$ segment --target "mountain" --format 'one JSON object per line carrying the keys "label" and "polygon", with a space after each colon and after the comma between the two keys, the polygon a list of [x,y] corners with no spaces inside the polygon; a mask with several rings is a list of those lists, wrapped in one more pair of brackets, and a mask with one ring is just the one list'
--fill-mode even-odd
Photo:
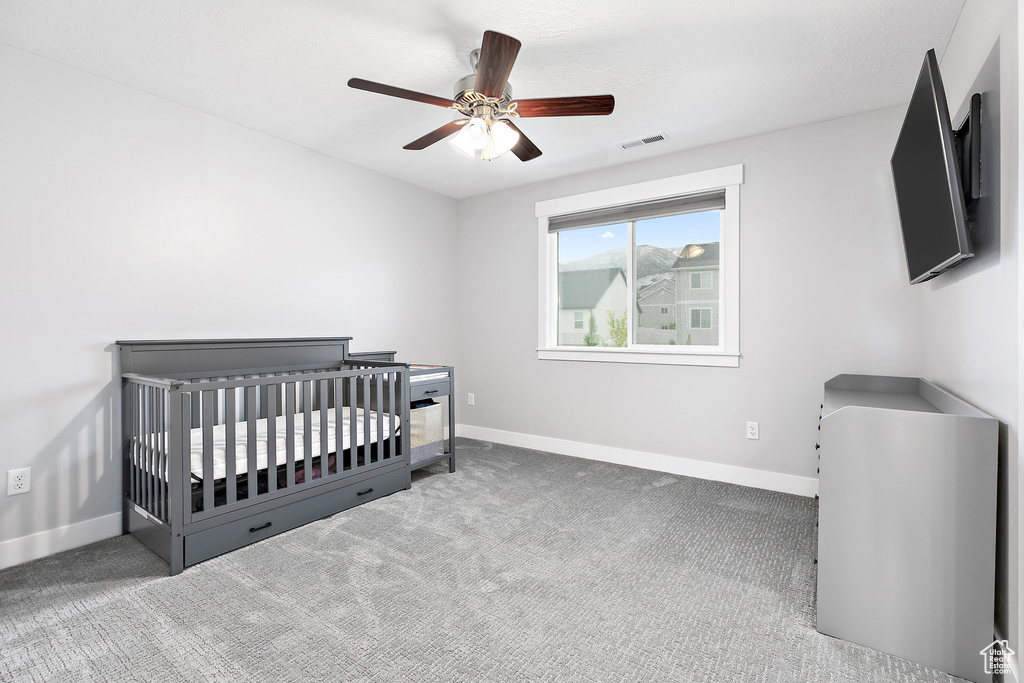
{"label": "mountain", "polygon": [[[645,245],[637,246],[636,266],[636,277],[638,281],[655,275],[672,273],[672,267],[683,248],[662,248]],[[626,259],[625,248],[614,249],[582,259],[559,264],[559,271],[594,270],[612,268],[621,268],[625,271]]]}

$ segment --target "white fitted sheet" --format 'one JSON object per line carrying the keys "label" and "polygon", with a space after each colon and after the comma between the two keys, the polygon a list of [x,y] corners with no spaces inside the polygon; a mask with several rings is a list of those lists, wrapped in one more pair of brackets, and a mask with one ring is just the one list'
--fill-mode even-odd
{"label": "white fitted sheet", "polygon": [[[213,426],[212,440],[214,480],[226,477],[226,426],[222,424]],[[357,407],[355,429],[350,424],[350,408],[344,406],[341,410],[342,422],[343,449],[350,448],[354,431],[356,447],[364,445],[364,411]],[[248,422],[235,423],[235,474],[244,474],[248,472]],[[257,470],[266,469],[268,461],[268,418],[256,420],[256,436]],[[197,477],[203,479],[203,428],[193,428],[191,432],[191,471]],[[286,433],[287,425],[285,416],[277,416],[275,429],[276,461],[278,467],[286,462]],[[304,460],[304,413],[294,415],[294,449],[296,464]],[[311,415],[311,450],[313,458],[320,455],[320,433],[321,411],[313,411]],[[337,433],[335,411],[332,407],[327,412],[327,454],[334,453]],[[370,444],[377,440],[377,413],[370,410]],[[387,440],[391,435],[389,413],[383,413],[383,437]]]}

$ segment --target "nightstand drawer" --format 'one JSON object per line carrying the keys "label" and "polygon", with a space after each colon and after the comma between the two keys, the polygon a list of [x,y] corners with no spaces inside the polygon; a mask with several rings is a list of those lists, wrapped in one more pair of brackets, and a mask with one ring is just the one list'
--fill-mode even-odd
{"label": "nightstand drawer", "polygon": [[436,381],[420,383],[411,383],[410,390],[410,401],[414,401],[429,398],[434,398],[442,396],[446,396],[450,394],[450,382],[447,380]]}

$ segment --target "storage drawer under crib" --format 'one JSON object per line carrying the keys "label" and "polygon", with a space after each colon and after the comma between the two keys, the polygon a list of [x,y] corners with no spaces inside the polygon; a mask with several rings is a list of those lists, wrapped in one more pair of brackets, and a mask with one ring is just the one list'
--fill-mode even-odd
{"label": "storage drawer under crib", "polygon": [[315,496],[256,514],[188,535],[184,539],[184,565],[190,566],[211,558],[358,505],[408,488],[409,473],[405,467]]}

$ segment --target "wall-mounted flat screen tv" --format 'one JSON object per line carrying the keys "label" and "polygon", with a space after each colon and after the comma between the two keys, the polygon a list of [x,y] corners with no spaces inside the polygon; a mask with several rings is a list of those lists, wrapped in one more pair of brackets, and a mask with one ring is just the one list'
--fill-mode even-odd
{"label": "wall-mounted flat screen tv", "polygon": [[[961,176],[961,157],[958,153],[956,135],[952,129],[945,95],[934,50],[928,50],[891,159],[897,202],[910,280],[912,284],[926,281],[973,256],[967,221],[966,203]],[[978,129],[981,121],[976,119],[969,124],[965,123],[963,130]],[[977,141],[976,136],[968,150],[972,155],[976,153]],[[974,106],[980,107],[980,95],[971,99]]]}

